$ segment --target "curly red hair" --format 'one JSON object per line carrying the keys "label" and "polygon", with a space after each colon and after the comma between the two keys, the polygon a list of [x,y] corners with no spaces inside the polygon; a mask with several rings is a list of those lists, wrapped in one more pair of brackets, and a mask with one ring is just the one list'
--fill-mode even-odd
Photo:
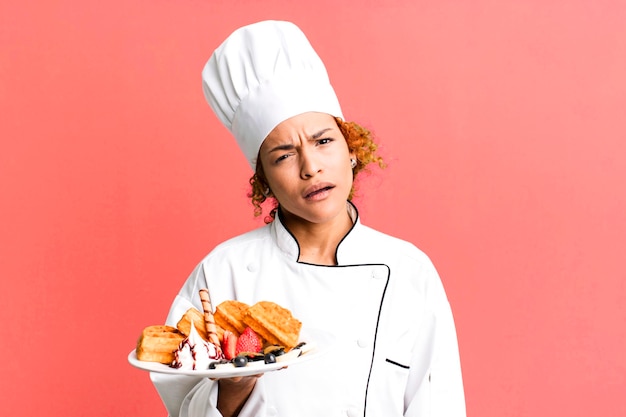
{"label": "curly red hair", "polygon": [[[374,140],[372,133],[367,129],[354,122],[345,122],[341,118],[335,117],[336,122],[347,143],[350,152],[353,152],[356,158],[356,165],[353,169],[353,179],[356,179],[358,173],[366,169],[369,164],[375,163],[381,168],[387,167],[381,156],[377,154],[378,146]],[[249,181],[252,188],[248,194],[254,207],[254,212],[255,218],[263,214],[263,205],[268,199],[271,205],[269,214],[265,219],[265,223],[270,223],[274,220],[278,206],[278,201],[272,196],[268,194],[269,187],[264,174],[262,164],[259,162],[256,167],[256,171]],[[348,198],[348,201],[352,199],[356,190],[354,182]],[[260,157],[256,159],[260,162]]]}

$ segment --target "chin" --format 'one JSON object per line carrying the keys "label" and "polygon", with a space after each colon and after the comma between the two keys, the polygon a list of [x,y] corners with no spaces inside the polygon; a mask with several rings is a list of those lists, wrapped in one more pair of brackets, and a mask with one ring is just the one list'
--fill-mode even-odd
{"label": "chin", "polygon": [[343,213],[347,213],[346,205],[347,197],[346,199],[333,201],[334,199],[296,207],[289,207],[281,206],[282,211],[288,220],[303,222],[314,224],[323,224],[334,220]]}

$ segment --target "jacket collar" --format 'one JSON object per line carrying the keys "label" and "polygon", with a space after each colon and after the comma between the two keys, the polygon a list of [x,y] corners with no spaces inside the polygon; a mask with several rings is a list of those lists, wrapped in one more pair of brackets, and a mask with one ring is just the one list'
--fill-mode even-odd
{"label": "jacket collar", "polygon": [[[354,222],[352,227],[340,242],[336,250],[336,258],[339,265],[346,265],[349,261],[349,254],[353,253],[352,249],[354,249],[359,240],[354,236],[359,234],[359,232],[362,227],[358,211],[356,207],[352,202],[348,201],[346,206],[348,213]],[[291,259],[298,261],[300,250],[299,245],[295,237],[285,226],[281,220],[280,207],[274,220],[270,225],[272,237],[279,249],[287,255]]]}

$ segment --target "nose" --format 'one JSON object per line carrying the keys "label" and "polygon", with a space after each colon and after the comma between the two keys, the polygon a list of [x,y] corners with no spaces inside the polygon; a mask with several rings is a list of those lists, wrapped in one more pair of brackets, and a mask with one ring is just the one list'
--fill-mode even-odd
{"label": "nose", "polygon": [[321,167],[320,162],[313,158],[309,155],[301,154],[301,170],[300,174],[302,179],[307,179],[311,178],[321,171]]}

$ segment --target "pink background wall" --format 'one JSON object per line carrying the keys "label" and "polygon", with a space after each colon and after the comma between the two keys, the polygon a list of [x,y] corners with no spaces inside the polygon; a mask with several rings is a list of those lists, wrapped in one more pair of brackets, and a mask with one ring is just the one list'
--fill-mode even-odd
{"label": "pink background wall", "polygon": [[245,196],[250,171],[230,137],[211,113],[201,94],[200,72],[211,51],[237,26],[268,18],[293,20],[303,28],[326,63],[347,117],[370,127],[378,136],[391,167],[365,181],[359,201],[363,223],[414,242],[431,256],[443,278],[456,316],[470,417],[617,416],[626,415],[626,267],[626,5],[611,1],[414,1],[221,1],[58,1],[26,0],[0,4],[0,232],[1,414],[17,416],[152,416],[165,414],[146,374],[127,365],[126,357],[144,326],[163,322],[171,300],[191,269],[218,242],[259,225]]}

